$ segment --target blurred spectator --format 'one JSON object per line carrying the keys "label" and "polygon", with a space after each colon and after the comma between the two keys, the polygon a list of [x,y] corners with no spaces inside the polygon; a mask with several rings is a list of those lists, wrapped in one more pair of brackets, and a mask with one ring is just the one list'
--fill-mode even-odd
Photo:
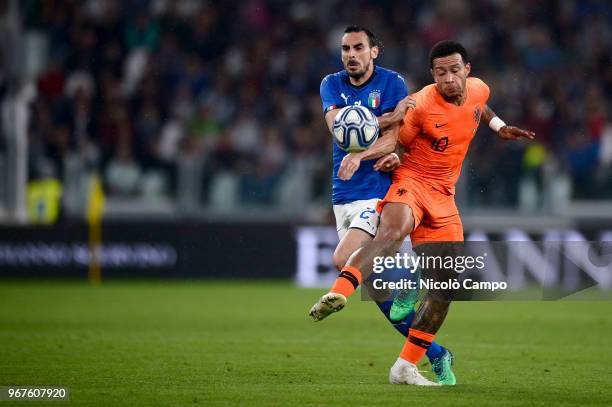
{"label": "blurred spectator", "polygon": [[584,198],[593,194],[595,170],[597,169],[599,150],[599,144],[588,137],[584,132],[579,129],[575,129],[569,136],[565,158],[570,174],[574,181],[575,195],[578,198]]}
{"label": "blurred spectator", "polygon": [[134,19],[127,23],[125,34],[125,43],[128,49],[130,50],[138,48],[147,48],[149,51],[153,51],[157,48],[159,39],[159,28],[156,21],[153,20],[149,10],[138,10],[138,13]]}
{"label": "blurred spectator", "polygon": [[48,38],[49,57],[46,70],[36,78],[39,92],[31,127],[31,154],[51,161],[60,175],[66,154],[74,150],[103,171],[110,195],[133,195],[176,190],[178,168],[184,157],[202,163],[203,203],[221,206],[232,204],[299,205],[329,200],[331,140],[323,120],[318,93],[320,80],[327,74],[341,69],[339,42],[342,29],[350,23],[362,23],[379,35],[384,45],[378,63],[403,72],[412,92],[431,82],[426,54],[433,43],[446,37],[465,42],[473,64],[473,74],[488,82],[492,90],[490,105],[507,121],[536,131],[539,144],[528,149],[521,143],[498,143],[484,127],[478,132],[466,170],[470,205],[517,205],[520,180],[533,179],[542,183],[541,170],[545,158],[561,163],[573,181],[575,197],[594,199],[611,196],[612,122],[609,111],[612,91],[612,3],[589,0],[532,3],[526,0],[502,1],[406,2],[395,0],[382,7],[361,0],[329,13],[329,2],[259,0],[210,2],[197,0],[91,1],[20,1],[25,28],[39,30]]}
{"label": "blurred spectator", "polygon": [[135,195],[139,190],[140,186],[141,170],[138,165],[134,160],[128,144],[124,142],[119,142],[117,149],[116,154],[107,165],[105,175],[105,180],[110,193],[122,196],[126,196]]}

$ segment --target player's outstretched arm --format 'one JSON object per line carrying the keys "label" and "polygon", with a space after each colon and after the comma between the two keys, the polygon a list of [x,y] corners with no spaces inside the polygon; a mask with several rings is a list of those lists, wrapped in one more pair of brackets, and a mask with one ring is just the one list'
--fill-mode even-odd
{"label": "player's outstretched arm", "polygon": [[331,135],[333,135],[333,127],[335,118],[339,112],[341,110],[339,109],[334,109],[329,111],[325,114],[325,118],[328,129]]}
{"label": "player's outstretched arm", "polygon": [[[386,132],[392,134],[381,139],[390,144],[384,144],[385,148],[392,145],[395,150],[398,145],[410,145],[413,140],[421,131],[421,126],[417,108],[413,108],[407,112],[399,125],[393,127]],[[374,170],[392,170],[400,164],[399,159],[395,161],[395,157],[390,156],[388,160],[382,159],[375,163]],[[379,152],[372,148],[362,153],[362,156],[356,164],[355,171],[359,168],[359,162],[363,159],[370,159],[380,157]],[[347,159],[347,166],[353,167],[352,159],[344,158]],[[391,154],[393,150],[384,150],[384,154]],[[405,149],[402,147],[399,155],[403,155]],[[387,169],[387,163],[392,164]],[[382,142],[380,138],[377,142]],[[377,145],[375,143],[373,147]]]}
{"label": "player's outstretched arm", "polygon": [[362,152],[356,153],[350,153],[345,156],[342,161],[338,173],[338,177],[342,180],[346,181],[351,179],[354,174],[359,168],[362,160],[368,160],[378,158],[394,152],[398,137],[399,131],[399,126],[394,126],[383,132],[383,133],[370,148]]}
{"label": "player's outstretched arm", "polygon": [[514,126],[509,126],[495,114],[489,106],[486,104],[482,116],[482,121],[488,124],[491,129],[498,134],[499,137],[505,140],[515,140],[523,138],[530,140],[535,139],[535,133],[531,131],[522,129]]}
{"label": "player's outstretched arm", "polygon": [[[416,108],[416,100],[410,95],[399,101],[394,110],[381,116],[377,117],[381,134],[392,128],[393,126],[401,124],[402,121],[407,110]],[[334,109],[329,111],[325,115],[325,119],[329,130],[333,135],[333,126],[336,115],[339,113],[340,109]]]}

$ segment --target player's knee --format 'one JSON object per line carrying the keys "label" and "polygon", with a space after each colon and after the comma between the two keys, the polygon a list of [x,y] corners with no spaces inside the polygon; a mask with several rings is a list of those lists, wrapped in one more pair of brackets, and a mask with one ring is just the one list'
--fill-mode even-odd
{"label": "player's knee", "polygon": [[337,248],[336,249],[333,254],[333,263],[337,270],[341,270],[344,265],[345,265],[348,258],[348,255],[342,251]]}

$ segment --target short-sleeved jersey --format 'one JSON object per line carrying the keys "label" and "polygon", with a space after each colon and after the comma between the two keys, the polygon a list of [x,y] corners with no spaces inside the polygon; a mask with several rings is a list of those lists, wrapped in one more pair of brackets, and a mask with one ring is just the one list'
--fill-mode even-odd
{"label": "short-sleeved jersey", "polygon": [[[359,86],[352,85],[346,71],[342,71],[328,75],[321,81],[320,92],[324,113],[350,105],[359,105],[367,107],[377,116],[393,111],[399,101],[405,97],[408,93],[404,80],[399,74],[391,70],[375,66],[372,76],[364,83]],[[372,168],[376,160],[363,161],[358,170],[349,181],[344,181],[338,178],[337,173],[343,158],[347,153],[342,150],[334,142],[333,149],[333,169],[332,200],[333,204],[342,204],[360,200],[364,200],[384,197],[391,181],[389,174],[376,171]]]}
{"label": "short-sleeved jersey", "polygon": [[417,104],[415,109],[407,111],[400,129],[399,140],[406,150],[400,166],[393,173],[394,181],[409,178],[420,180],[449,195],[454,195],[455,188],[468,147],[476,132],[483,111],[489,96],[489,87],[479,78],[468,77],[466,82],[467,94],[464,103],[460,106],[447,102],[438,91],[434,84],[425,87],[413,95]]}

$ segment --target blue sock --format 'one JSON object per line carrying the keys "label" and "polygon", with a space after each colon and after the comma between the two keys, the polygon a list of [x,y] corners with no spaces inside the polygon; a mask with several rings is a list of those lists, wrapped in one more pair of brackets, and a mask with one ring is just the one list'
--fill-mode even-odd
{"label": "blue sock", "polygon": [[440,345],[436,342],[432,342],[428,349],[426,353],[426,355],[431,363],[435,359],[439,357],[445,352],[445,348]]}
{"label": "blue sock", "polygon": [[[391,307],[394,301],[390,300],[389,301],[379,302],[375,302],[381,311],[385,316],[389,322],[393,325],[396,330],[405,337],[409,336],[408,335],[408,331],[412,323],[413,318],[415,313],[414,311],[407,315],[405,319],[401,321],[396,323],[392,321],[389,316]],[[426,353],[426,355],[431,362],[443,354],[446,349],[434,341],[431,344]]]}

